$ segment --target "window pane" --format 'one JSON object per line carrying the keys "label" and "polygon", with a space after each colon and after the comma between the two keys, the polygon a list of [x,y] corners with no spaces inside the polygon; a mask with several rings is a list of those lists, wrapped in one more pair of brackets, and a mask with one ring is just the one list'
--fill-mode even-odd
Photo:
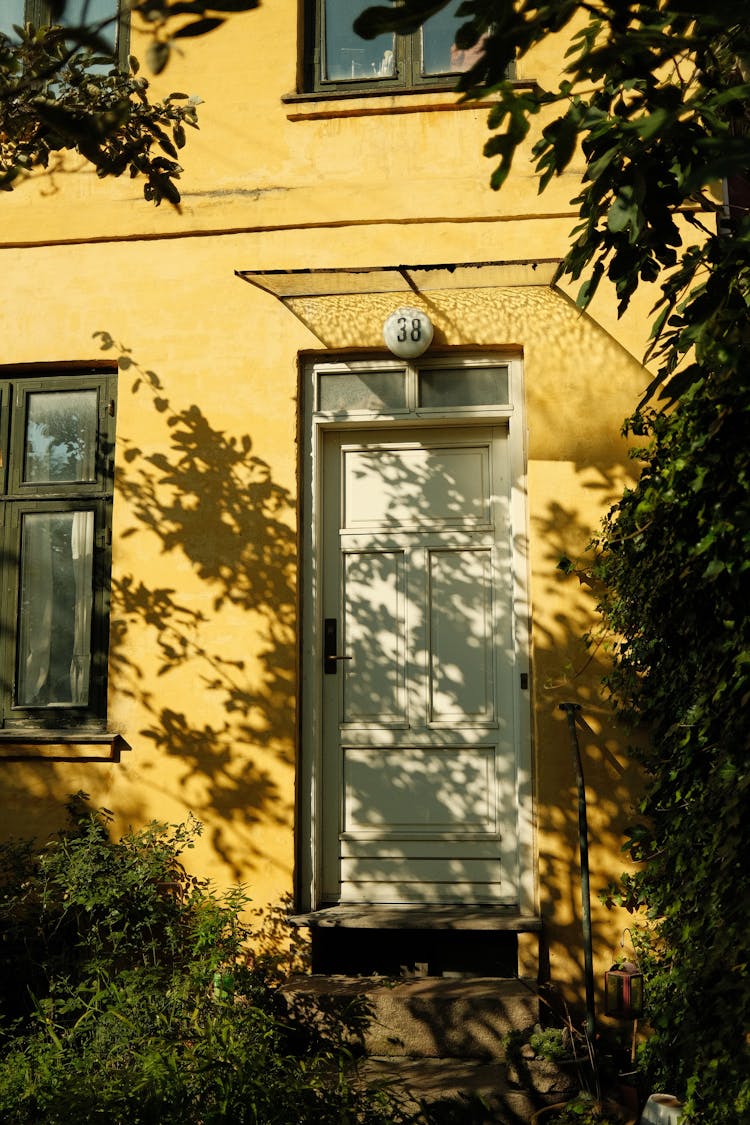
{"label": "window pane", "polygon": [[499,405],[509,402],[508,379],[508,368],[504,366],[475,368],[442,368],[421,371],[419,375],[419,398],[420,406],[427,408]]}
{"label": "window pane", "polygon": [[27,513],[22,521],[17,684],[16,705],[35,707],[69,705],[85,706],[88,702],[91,655],[91,629],[93,597],[94,512]]}
{"label": "window pane", "polygon": [[404,372],[396,370],[355,373],[320,374],[319,379],[318,410],[326,412],[361,411],[386,412],[405,408],[405,385]]}
{"label": "window pane", "polygon": [[0,3],[0,32],[5,34],[10,38],[16,38],[13,29],[14,26],[22,26],[24,23],[24,0],[3,0]]}
{"label": "window pane", "polygon": [[118,7],[118,0],[67,0],[64,11],[58,21],[64,26],[79,26],[85,24],[98,30],[101,37],[108,43],[113,54],[116,46],[118,25],[117,21]]}
{"label": "window pane", "polygon": [[454,2],[427,20],[422,28],[422,73],[428,75],[464,72],[472,67],[482,53],[481,41],[468,51],[460,51],[455,46],[454,40],[457,29],[468,20],[465,16],[459,17],[455,14],[463,0],[454,0]]}
{"label": "window pane", "polygon": [[352,80],[382,77],[392,77],[395,73],[394,38],[392,34],[381,35],[370,41],[362,39],[353,32],[352,24],[361,12],[371,5],[372,0],[325,0],[324,77],[329,80]]}
{"label": "window pane", "polygon": [[96,480],[97,390],[81,391],[33,392],[28,395],[25,439],[24,484],[68,483]]}

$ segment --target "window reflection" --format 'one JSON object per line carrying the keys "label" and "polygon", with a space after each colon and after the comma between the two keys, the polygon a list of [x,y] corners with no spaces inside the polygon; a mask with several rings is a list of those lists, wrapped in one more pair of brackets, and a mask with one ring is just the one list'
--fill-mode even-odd
{"label": "window reflection", "polygon": [[370,41],[362,39],[354,33],[352,23],[371,4],[371,0],[325,0],[325,77],[330,80],[350,80],[392,77],[395,73],[394,38],[393,34],[383,34]]}
{"label": "window reflection", "polygon": [[24,470],[24,483],[31,484],[69,483],[95,480],[96,474],[97,403],[98,398],[95,390],[84,391],[38,392],[29,394],[26,422]]}
{"label": "window reflection", "polygon": [[463,72],[471,68],[482,55],[482,40],[469,50],[461,50],[455,46],[455,36],[458,28],[466,22],[466,17],[456,15],[462,0],[455,0],[454,4],[449,5],[426,21],[422,29],[422,74],[432,75]]}

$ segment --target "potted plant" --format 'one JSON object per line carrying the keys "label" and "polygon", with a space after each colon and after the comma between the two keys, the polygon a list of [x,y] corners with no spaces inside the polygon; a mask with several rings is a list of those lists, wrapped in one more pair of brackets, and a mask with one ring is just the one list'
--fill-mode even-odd
{"label": "potted plant", "polygon": [[623,1097],[621,1063],[617,1049],[600,1041],[594,1049],[585,1033],[578,1035],[582,1042],[576,1071],[580,1086],[579,1090],[566,1101],[560,1101],[540,1109],[532,1119],[535,1125],[635,1125],[639,1115],[639,1103],[637,1098]]}
{"label": "potted plant", "polygon": [[635,1125],[638,1116],[631,1116],[629,1110],[605,1098],[597,1098],[593,1093],[581,1092],[569,1101],[547,1106],[539,1110],[531,1118],[533,1125]]}
{"label": "potted plant", "polygon": [[545,1027],[537,1024],[530,1028],[511,1032],[504,1040],[507,1078],[513,1084],[539,1095],[556,1095],[561,1098],[571,1095],[580,1087],[582,1076],[578,1073],[582,1060],[576,1056],[569,1029],[557,1027]]}
{"label": "potted plant", "polygon": [[[538,1025],[520,1037],[507,1053],[509,1061],[509,1077],[513,1078],[512,1068],[515,1063],[522,1084],[549,1099],[550,1095],[558,1094],[558,1098],[537,1111],[532,1118],[533,1125],[636,1125],[639,1112],[638,1099],[624,1099],[621,1095],[620,1083],[624,1077],[623,1069],[632,1070],[635,1065],[633,1051],[625,1051],[620,1043],[598,1039],[593,1044],[586,1030],[577,1029],[566,1010],[562,1027],[542,1028]],[[566,1077],[567,1083],[549,1083],[546,1087],[530,1079],[536,1068],[553,1066]]]}

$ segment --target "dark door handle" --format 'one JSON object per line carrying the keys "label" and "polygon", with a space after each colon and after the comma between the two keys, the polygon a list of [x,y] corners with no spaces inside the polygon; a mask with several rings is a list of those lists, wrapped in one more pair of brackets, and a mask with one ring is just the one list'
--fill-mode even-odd
{"label": "dark door handle", "polygon": [[337,620],[334,618],[328,618],[324,620],[324,636],[323,669],[325,675],[336,674],[338,661],[352,660],[352,655],[342,655],[336,653],[337,643]]}

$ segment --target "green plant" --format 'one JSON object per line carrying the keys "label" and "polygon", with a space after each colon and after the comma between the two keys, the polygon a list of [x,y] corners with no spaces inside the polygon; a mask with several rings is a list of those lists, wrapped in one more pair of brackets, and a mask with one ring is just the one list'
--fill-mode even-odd
{"label": "green plant", "polygon": [[604,1101],[598,1100],[588,1093],[582,1093],[562,1106],[556,1107],[544,1116],[544,1125],[622,1125],[627,1119],[626,1114],[615,1105]]}
{"label": "green plant", "polygon": [[553,1027],[543,1028],[537,1026],[529,1037],[529,1044],[537,1056],[552,1061],[558,1061],[571,1058],[572,1050],[571,1038],[567,1029]]}
{"label": "green plant", "polygon": [[608,891],[607,899],[640,913],[643,928],[633,931],[646,984],[647,1017],[653,1030],[638,1056],[654,1088],[669,1089],[686,1101],[686,1120],[712,1125],[742,1120],[750,1095],[750,1050],[745,1033],[750,1024],[750,948],[744,905],[746,858],[750,844],[747,702],[750,697],[750,455],[746,438],[750,414],[750,385],[745,372],[728,367],[685,393],[673,412],[650,410],[631,419],[631,430],[649,442],[637,453],[643,465],[640,481],[611,511],[598,544],[594,575],[601,592],[600,604],[613,639],[614,668],[608,682],[624,717],[651,730],[633,751],[646,772],[646,792],[626,844],[638,867]]}
{"label": "green plant", "polygon": [[[29,17],[40,21],[16,27],[12,38],[0,31],[0,191],[9,191],[32,170],[64,168],[64,153],[79,153],[93,165],[99,177],[141,177],[145,198],[159,204],[164,198],[177,207],[181,198],[176,182],[180,177],[179,152],[186,144],[186,128],[197,128],[198,97],[174,92],[161,101],[150,101],[149,81],[139,73],[139,61],[130,55],[127,71],[111,55],[116,3],[109,5],[111,14],[99,19],[89,4],[68,5],[66,27],[54,23],[65,15],[66,0],[50,0],[46,3],[25,5]],[[201,37],[221,26],[227,17],[256,8],[258,0],[217,0],[216,5],[168,0],[124,0],[120,8],[136,18],[149,40],[145,57],[152,72],[161,74],[181,39]],[[73,10],[77,7],[82,23],[76,26]]]}
{"label": "green plant", "polygon": [[286,950],[272,952],[246,922],[247,895],[242,887],[221,894],[186,872],[181,856],[194,845],[201,826],[192,818],[177,826],[150,825],[117,841],[110,840],[107,810],[89,811],[80,795],[71,802],[71,826],[38,852],[22,841],[4,846],[0,858],[0,949],[4,968],[0,985],[0,1119],[7,1125],[70,1125],[74,1122],[107,1122],[113,1125],[210,1125],[221,1122],[285,1125],[295,1122],[377,1125],[410,1119],[389,1096],[350,1081],[355,1044],[364,1012],[342,1009],[314,1021],[289,1008],[279,987]]}

